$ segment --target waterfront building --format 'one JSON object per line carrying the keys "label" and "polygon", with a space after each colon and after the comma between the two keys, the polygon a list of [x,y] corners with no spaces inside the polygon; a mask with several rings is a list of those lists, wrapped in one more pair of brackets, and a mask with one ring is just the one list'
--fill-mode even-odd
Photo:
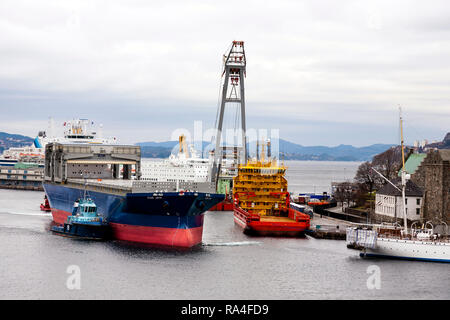
{"label": "waterfront building", "polygon": [[[398,187],[396,188],[389,183],[385,184],[376,194],[375,201],[375,216],[385,222],[395,222],[403,219],[403,214],[401,184],[401,180],[398,179],[393,183]],[[423,199],[423,192],[421,188],[417,186],[414,182],[408,181],[406,185],[406,197],[405,201],[407,218],[410,222],[421,220]]]}
{"label": "waterfront building", "polygon": [[0,166],[0,188],[14,189],[35,190],[43,190],[42,184],[43,178],[43,172],[44,168],[35,164],[29,164],[19,163],[12,167],[10,166]]}

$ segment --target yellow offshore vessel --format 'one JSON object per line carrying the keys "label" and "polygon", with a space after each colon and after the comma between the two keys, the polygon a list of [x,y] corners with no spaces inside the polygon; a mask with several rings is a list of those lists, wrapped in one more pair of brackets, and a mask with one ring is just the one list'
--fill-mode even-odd
{"label": "yellow offshore vessel", "polygon": [[277,160],[270,158],[270,141],[268,144],[268,160],[264,159],[264,144],[262,144],[262,150],[260,159],[250,160],[244,165],[240,165],[238,169],[238,174],[234,179],[234,186],[233,190],[234,200],[234,219],[237,224],[244,228],[244,232],[262,235],[277,235],[294,236],[303,235],[305,231],[309,229],[310,225],[310,217],[307,215],[290,207],[290,196],[288,190],[288,185],[285,175],[287,168],[283,165],[279,165]]}

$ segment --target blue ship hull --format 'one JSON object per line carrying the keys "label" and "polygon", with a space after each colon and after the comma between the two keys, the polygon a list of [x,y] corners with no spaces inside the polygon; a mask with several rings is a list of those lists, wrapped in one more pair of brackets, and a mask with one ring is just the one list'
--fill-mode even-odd
{"label": "blue ship hull", "polygon": [[[122,195],[112,192],[106,192],[89,191],[89,195],[98,207],[98,212],[104,215],[111,228],[112,237],[116,239],[144,243],[180,247],[191,247],[201,243],[203,230],[204,212],[225,199],[223,194],[196,193],[192,192],[180,193],[175,192],[161,193],[129,193]],[[49,183],[43,183],[52,210],[53,220],[58,224],[63,225],[67,218],[71,214],[74,202],[83,197],[84,190],[59,184]]]}

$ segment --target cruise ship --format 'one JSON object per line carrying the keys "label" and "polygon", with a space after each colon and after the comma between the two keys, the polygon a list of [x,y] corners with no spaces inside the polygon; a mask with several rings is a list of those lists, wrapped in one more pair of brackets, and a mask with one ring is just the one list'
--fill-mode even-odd
{"label": "cruise ship", "polygon": [[[0,158],[0,166],[15,166],[18,162],[36,163],[43,166],[44,163],[45,147],[48,143],[54,142],[65,143],[73,143],[108,144],[113,144],[117,143],[116,138],[103,138],[96,130],[95,132],[94,122],[88,119],[75,119],[70,121],[64,122],[64,132],[63,136],[58,136],[48,135],[46,131],[39,131],[32,145],[28,146],[10,148],[4,151]],[[53,131],[53,128],[48,128],[52,131]]]}
{"label": "cruise ship", "polygon": [[4,151],[0,158],[0,166],[8,167],[12,167],[16,166],[20,162],[24,162],[40,164],[43,168],[44,158],[44,148],[37,148],[34,144],[30,146],[18,147],[12,147]]}

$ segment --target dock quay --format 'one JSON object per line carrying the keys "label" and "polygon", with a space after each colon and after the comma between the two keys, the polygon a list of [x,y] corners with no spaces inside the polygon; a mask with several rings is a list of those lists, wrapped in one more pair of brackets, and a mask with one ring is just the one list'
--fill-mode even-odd
{"label": "dock quay", "polygon": [[353,224],[350,222],[341,220],[334,218],[329,217],[314,213],[311,223],[310,228],[306,234],[317,239],[322,239],[345,240],[346,238],[346,228]]}
{"label": "dock quay", "polygon": [[44,174],[44,168],[33,164],[18,164],[13,167],[9,166],[0,166],[0,188],[7,189],[32,190],[39,191],[43,191],[42,183]]}
{"label": "dock quay", "polygon": [[324,209],[320,212],[314,214],[320,217],[325,217],[332,218],[349,222],[354,223],[367,223],[368,217],[366,212],[360,212],[356,210],[352,210],[351,208],[344,208],[343,210],[341,206],[337,206],[330,208]]}

